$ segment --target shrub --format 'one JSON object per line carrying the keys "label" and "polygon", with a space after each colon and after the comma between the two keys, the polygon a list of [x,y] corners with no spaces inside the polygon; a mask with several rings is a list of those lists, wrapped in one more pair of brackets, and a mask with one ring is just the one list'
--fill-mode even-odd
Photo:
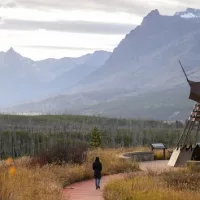
{"label": "shrub", "polygon": [[40,154],[37,156],[32,157],[31,161],[30,162],[30,166],[34,166],[37,165],[41,166],[52,163],[62,165],[60,164],[67,163],[74,163],[79,164],[83,163],[86,159],[86,154],[88,149],[88,145],[86,144],[81,143],[74,146],[69,145],[65,146],[57,146]]}

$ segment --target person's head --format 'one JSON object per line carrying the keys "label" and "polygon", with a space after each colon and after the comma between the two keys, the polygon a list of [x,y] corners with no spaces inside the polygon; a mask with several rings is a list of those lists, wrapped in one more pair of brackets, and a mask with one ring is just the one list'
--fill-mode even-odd
{"label": "person's head", "polygon": [[95,161],[99,161],[99,157],[96,157]]}

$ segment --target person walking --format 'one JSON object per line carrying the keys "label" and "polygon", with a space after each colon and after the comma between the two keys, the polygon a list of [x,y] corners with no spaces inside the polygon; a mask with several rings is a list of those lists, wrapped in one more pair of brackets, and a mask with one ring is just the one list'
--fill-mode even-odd
{"label": "person walking", "polygon": [[94,175],[95,181],[96,189],[100,189],[100,184],[101,174],[102,168],[102,164],[99,159],[99,157],[96,157],[95,162],[93,164]]}

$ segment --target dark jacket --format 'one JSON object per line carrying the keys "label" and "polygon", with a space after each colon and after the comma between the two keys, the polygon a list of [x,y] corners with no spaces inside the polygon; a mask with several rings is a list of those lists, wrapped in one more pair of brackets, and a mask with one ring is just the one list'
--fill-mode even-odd
{"label": "dark jacket", "polygon": [[95,178],[99,178],[100,180],[101,177],[102,165],[100,161],[96,161],[93,163],[94,177]]}

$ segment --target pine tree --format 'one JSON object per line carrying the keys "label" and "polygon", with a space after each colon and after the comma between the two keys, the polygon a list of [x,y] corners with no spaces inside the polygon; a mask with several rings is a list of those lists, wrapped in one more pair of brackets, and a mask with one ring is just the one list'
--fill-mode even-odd
{"label": "pine tree", "polygon": [[90,146],[94,148],[96,148],[101,147],[102,143],[101,138],[101,134],[97,128],[95,127],[91,133],[91,137]]}

